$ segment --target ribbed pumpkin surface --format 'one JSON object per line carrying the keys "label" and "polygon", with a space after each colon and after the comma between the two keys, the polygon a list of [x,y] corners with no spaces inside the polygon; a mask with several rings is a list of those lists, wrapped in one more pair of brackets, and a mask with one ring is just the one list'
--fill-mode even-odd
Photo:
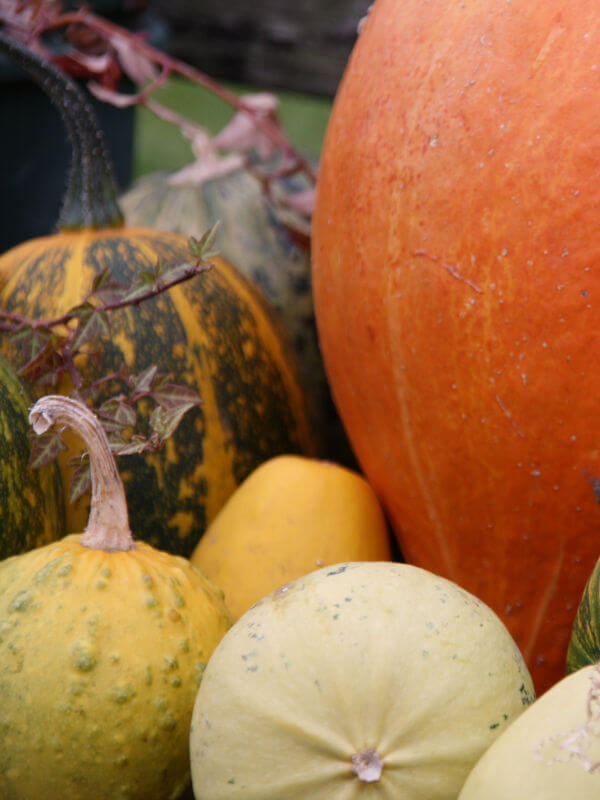
{"label": "ribbed pumpkin surface", "polygon": [[[131,522],[137,536],[161,548],[188,556],[209,522],[242,479],[263,460],[282,452],[316,452],[310,421],[290,345],[270,309],[254,287],[225,262],[215,258],[215,268],[153,299],[111,314],[112,343],[105,343],[97,376],[119,369],[124,361],[131,373],[138,373],[153,364],[179,382],[194,386],[203,398],[202,406],[187,413],[177,431],[159,454],[124,457],[119,464],[125,485]],[[1,298],[5,308],[37,316],[53,316],[77,304],[88,290],[93,275],[108,266],[118,283],[130,282],[139,270],[151,268],[158,256],[167,261],[189,261],[188,239],[178,234],[149,230],[120,228],[95,232],[62,233],[30,241],[11,250],[0,259],[0,280],[6,281]],[[68,530],[81,530],[86,522],[87,510],[68,509]]]}
{"label": "ribbed pumpkin surface", "polygon": [[457,582],[490,605],[502,617],[522,650],[539,694],[563,676],[566,653],[577,602],[600,551],[598,492],[600,465],[598,398],[600,391],[600,277],[597,228],[600,197],[600,147],[598,57],[600,38],[598,3],[589,1],[480,0],[472,3],[376,0],[361,32],[338,93],[322,151],[313,226],[313,286],[320,343],[334,398],[360,465],[386,507],[405,559]]}
{"label": "ribbed pumpkin surface", "polygon": [[59,470],[53,465],[35,471],[28,466],[31,447],[28,437],[28,416],[29,402],[22,383],[12,367],[4,358],[0,358],[0,559],[26,551],[60,538],[65,532],[65,514]]}

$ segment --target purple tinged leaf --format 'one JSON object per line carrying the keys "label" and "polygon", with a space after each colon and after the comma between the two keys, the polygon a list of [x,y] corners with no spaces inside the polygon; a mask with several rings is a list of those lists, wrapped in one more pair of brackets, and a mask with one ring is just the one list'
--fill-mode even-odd
{"label": "purple tinged leaf", "polygon": [[91,294],[95,294],[111,285],[112,281],[112,276],[111,272],[108,267],[104,267],[99,273],[95,274],[94,278],[92,283]]}
{"label": "purple tinged leaf", "polygon": [[89,301],[85,301],[79,305],[72,308],[69,313],[73,317],[84,321],[88,319],[94,312],[95,308]]}
{"label": "purple tinged leaf", "polygon": [[161,439],[165,439],[171,436],[177,428],[186,412],[194,407],[195,403],[188,403],[177,407],[165,408],[161,406],[157,406],[152,413],[150,420],[150,424],[153,430]]}
{"label": "purple tinged leaf", "polygon": [[137,51],[133,45],[122,38],[118,36],[112,36],[111,42],[117,52],[118,58],[122,68],[135,84],[143,85],[148,81],[155,81],[159,76],[159,71],[151,60]]}
{"label": "purple tinged leaf", "polygon": [[131,376],[129,382],[133,391],[138,394],[146,394],[151,390],[156,377],[158,370],[156,366],[152,365],[137,375]]}
{"label": "purple tinged leaf", "polygon": [[149,290],[152,288],[153,282],[153,278],[152,281],[136,283],[130,287],[125,291],[120,299],[120,302],[133,304],[141,300],[148,295]]}
{"label": "purple tinged leaf", "polygon": [[81,319],[71,347],[72,351],[76,351],[93,339],[97,337],[109,335],[110,331],[106,314],[96,309],[94,309],[87,319]]}
{"label": "purple tinged leaf", "polygon": [[94,81],[89,81],[87,85],[90,92],[99,99],[112,105],[118,108],[127,108],[136,104],[139,99],[137,95],[129,95],[114,91]]}
{"label": "purple tinged leaf", "polygon": [[69,486],[69,502],[74,503],[87,492],[91,489],[91,478],[89,461],[86,457],[82,462],[73,472]]}
{"label": "purple tinged leaf", "polygon": [[144,437],[134,434],[128,442],[111,444],[111,448],[115,455],[119,456],[143,453],[147,448],[147,441]]}
{"label": "purple tinged leaf", "polygon": [[202,399],[198,393],[190,387],[169,382],[165,382],[159,387],[154,389],[150,395],[157,404],[165,409],[177,409],[186,405],[186,410],[201,403]]}
{"label": "purple tinged leaf", "polygon": [[195,264],[185,262],[175,263],[177,262],[164,264],[160,277],[160,285],[161,287],[176,283],[192,277],[199,271]]}
{"label": "purple tinged leaf", "polygon": [[50,329],[45,327],[38,327],[34,328],[28,325],[12,336],[11,341],[18,345],[22,352],[25,361],[30,362],[38,358],[43,351],[48,347],[51,342],[56,341],[54,335]]}
{"label": "purple tinged leaf", "polygon": [[29,466],[35,469],[38,469],[54,461],[60,452],[68,449],[58,432],[54,430],[51,430],[31,439],[31,449],[29,461]]}
{"label": "purple tinged leaf", "polygon": [[204,260],[208,259],[217,255],[219,251],[215,247],[217,235],[221,224],[220,219],[198,239],[192,236],[188,240],[188,245],[191,253],[197,258]]}
{"label": "purple tinged leaf", "polygon": [[108,430],[113,431],[135,426],[137,419],[137,414],[135,408],[121,398],[112,398],[103,403],[98,410],[98,413],[104,426]]}

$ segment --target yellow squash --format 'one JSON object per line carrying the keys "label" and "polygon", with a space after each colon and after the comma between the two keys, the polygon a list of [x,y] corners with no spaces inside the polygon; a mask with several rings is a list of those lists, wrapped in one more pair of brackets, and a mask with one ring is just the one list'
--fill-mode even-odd
{"label": "yellow squash", "polygon": [[184,558],[159,551],[144,542],[134,541],[129,529],[124,491],[102,427],[88,408],[66,397],[42,397],[32,411],[33,425],[41,432],[54,423],[71,425],[83,436],[91,458],[93,486],[92,507],[86,531],[0,562],[0,798],[11,800],[176,800],[189,784],[188,738],[193,702],[208,658],[231,622],[220,591]]}
{"label": "yellow squash", "polygon": [[335,463],[301,456],[283,455],[264,462],[239,486],[210,525],[191,556],[191,561],[224,590],[228,606],[236,619],[254,603],[280,586],[320,567],[344,561],[374,561],[391,559],[390,544],[386,520],[373,490],[361,475]]}

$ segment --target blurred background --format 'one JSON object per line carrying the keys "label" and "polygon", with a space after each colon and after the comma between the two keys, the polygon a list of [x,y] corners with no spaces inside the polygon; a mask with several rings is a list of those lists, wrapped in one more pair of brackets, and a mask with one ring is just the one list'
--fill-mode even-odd
{"label": "blurred background", "polygon": [[[369,0],[204,0],[91,0],[84,4],[96,13],[147,37],[148,42],[208,74],[238,94],[266,90],[277,93],[281,125],[292,145],[315,162],[318,158],[332,101],[357,34],[358,21],[368,12]],[[61,120],[37,87],[4,58],[0,56],[0,113],[3,141],[0,177],[0,252],[28,238],[51,232],[58,216],[70,155]],[[118,109],[99,101],[95,104],[110,145],[120,188],[125,191],[136,178],[153,171],[178,169],[193,160],[190,146],[177,127],[158,118],[145,108]],[[155,95],[157,100],[191,120],[201,123],[212,135],[222,129],[233,114],[231,107],[211,93],[176,77]],[[73,9],[82,3],[73,1],[62,4]]]}

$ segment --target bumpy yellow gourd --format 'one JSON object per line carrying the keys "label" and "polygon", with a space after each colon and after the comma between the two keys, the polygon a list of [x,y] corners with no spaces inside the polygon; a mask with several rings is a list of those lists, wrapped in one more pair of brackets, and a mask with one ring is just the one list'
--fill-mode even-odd
{"label": "bumpy yellow gourd", "polygon": [[283,455],[263,462],[236,490],[212,522],[191,556],[191,561],[224,590],[227,604],[235,618],[239,618],[251,605],[280,586],[320,567],[344,561],[375,561],[391,559],[389,535],[385,518],[375,492],[360,474],[332,462],[294,455]]}
{"label": "bumpy yellow gourd", "polygon": [[195,702],[190,740],[193,788],[196,800],[387,800],[455,800],[472,766],[496,738],[534,698],[532,682],[516,645],[499,618],[483,603],[454,584],[411,565],[379,562],[345,564],[324,568],[295,581],[260,601],[241,617],[225,635],[211,657]]}
{"label": "bumpy yellow gourd", "polygon": [[37,402],[30,416],[38,433],[55,422],[72,426],[84,438],[90,454],[93,487],[90,517],[85,533],[70,535],[59,541],[0,562],[0,798],[6,800],[175,800],[189,783],[188,737],[193,701],[209,656],[231,622],[220,591],[184,558],[164,553],[132,538],[128,525],[124,491],[102,427],[88,408],[66,397],[46,397]]}

